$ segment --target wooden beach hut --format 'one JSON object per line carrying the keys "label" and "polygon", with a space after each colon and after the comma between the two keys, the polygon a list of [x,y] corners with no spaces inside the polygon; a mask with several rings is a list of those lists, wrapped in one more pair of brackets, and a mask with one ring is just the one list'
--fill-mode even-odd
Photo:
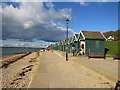
{"label": "wooden beach hut", "polygon": [[79,48],[83,48],[84,52],[84,53],[88,54],[89,52],[94,53],[103,53],[104,54],[105,47],[104,46],[105,36],[100,32],[86,31],[80,31],[79,38],[78,37],[79,44]]}
{"label": "wooden beach hut", "polygon": [[71,38],[68,38],[68,52],[70,52],[71,48],[71,43],[70,45]]}
{"label": "wooden beach hut", "polygon": [[53,47],[53,50],[58,50],[58,43],[55,43]]}
{"label": "wooden beach hut", "polygon": [[65,51],[66,53],[67,43],[67,39],[64,40],[64,45]]}
{"label": "wooden beach hut", "polygon": [[69,52],[72,52],[73,41],[73,37],[72,36],[69,40]]}
{"label": "wooden beach hut", "polygon": [[64,44],[62,39],[61,44],[61,51],[64,51]]}
{"label": "wooden beach hut", "polygon": [[66,51],[65,44],[65,40],[63,40],[62,43],[63,51]]}
{"label": "wooden beach hut", "polygon": [[78,37],[79,39],[79,34],[75,34],[72,41],[73,42],[72,46],[75,46],[76,50],[77,52],[79,48],[79,44]]}
{"label": "wooden beach hut", "polygon": [[58,43],[58,50],[62,51],[62,42],[60,40]]}

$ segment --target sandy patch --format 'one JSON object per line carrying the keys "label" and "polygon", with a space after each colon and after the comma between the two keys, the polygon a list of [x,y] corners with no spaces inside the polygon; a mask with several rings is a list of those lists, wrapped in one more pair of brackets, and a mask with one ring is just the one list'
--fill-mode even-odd
{"label": "sandy patch", "polygon": [[[33,52],[29,54],[22,58],[21,58],[13,63],[9,64],[6,68],[2,67],[1,70],[2,68],[2,88],[27,88],[34,74],[36,66],[38,65],[39,59],[40,53],[41,55],[40,51],[36,52]],[[20,55],[14,55],[16,56],[11,56],[14,58],[8,57],[3,59],[7,61],[9,60],[12,60],[13,59],[17,56],[19,57]],[[12,59],[9,59],[10,58]]]}

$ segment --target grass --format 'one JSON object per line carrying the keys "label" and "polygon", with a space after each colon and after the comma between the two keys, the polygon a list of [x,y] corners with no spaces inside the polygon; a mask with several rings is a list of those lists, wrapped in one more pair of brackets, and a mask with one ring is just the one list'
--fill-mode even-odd
{"label": "grass", "polygon": [[109,50],[107,54],[114,55],[119,53],[120,55],[120,41],[106,41],[105,44],[105,48],[108,48]]}

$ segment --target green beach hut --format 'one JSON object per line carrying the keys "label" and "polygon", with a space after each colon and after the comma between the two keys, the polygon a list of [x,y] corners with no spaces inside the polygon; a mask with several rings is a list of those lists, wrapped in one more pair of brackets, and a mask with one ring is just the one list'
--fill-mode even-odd
{"label": "green beach hut", "polygon": [[77,47],[81,48],[82,46],[83,49],[85,54],[88,54],[88,52],[95,53],[104,53],[105,47],[104,48],[105,36],[100,32],[86,31],[80,31],[79,38],[78,39],[79,45],[78,43],[79,46]]}
{"label": "green beach hut", "polygon": [[62,39],[61,44],[61,51],[64,51],[64,41]]}
{"label": "green beach hut", "polygon": [[58,43],[58,50],[62,51],[62,42],[60,40]]}
{"label": "green beach hut", "polygon": [[69,52],[72,52],[73,41],[73,37],[72,36],[69,40]]}
{"label": "green beach hut", "polygon": [[68,39],[68,52],[71,52],[71,41],[72,37]]}
{"label": "green beach hut", "polygon": [[66,47],[65,40],[63,40],[62,43],[63,51],[66,51]]}
{"label": "green beach hut", "polygon": [[72,46],[75,46],[77,52],[79,49],[79,44],[78,37],[79,39],[79,34],[75,34],[72,41]]}
{"label": "green beach hut", "polygon": [[55,43],[54,48],[53,46],[53,50],[58,50],[58,43]]}

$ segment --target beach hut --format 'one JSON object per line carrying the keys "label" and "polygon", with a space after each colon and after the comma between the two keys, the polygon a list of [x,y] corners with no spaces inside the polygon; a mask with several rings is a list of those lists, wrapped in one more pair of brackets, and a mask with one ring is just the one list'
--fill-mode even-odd
{"label": "beach hut", "polygon": [[94,53],[104,53],[104,49],[105,49],[104,45],[105,37],[101,32],[85,31],[80,31],[79,38],[78,37],[79,44],[79,48],[83,48],[84,53],[88,54],[89,52]]}
{"label": "beach hut", "polygon": [[62,41],[60,41],[59,44],[59,50],[62,51],[63,50]]}
{"label": "beach hut", "polygon": [[53,47],[53,50],[58,50],[58,43],[55,43]]}
{"label": "beach hut", "polygon": [[69,52],[72,52],[73,41],[73,37],[70,37],[69,40]]}
{"label": "beach hut", "polygon": [[65,51],[65,40],[62,40],[61,43],[62,47],[62,51]]}
{"label": "beach hut", "polygon": [[68,41],[68,52],[70,52],[70,46],[71,48],[70,42],[71,38],[69,38]]}
{"label": "beach hut", "polygon": [[61,51],[63,51],[63,39],[61,42]]}
{"label": "beach hut", "polygon": [[61,50],[61,42],[59,41],[57,45],[58,46],[58,50]]}
{"label": "beach hut", "polygon": [[75,46],[76,50],[77,52],[79,48],[79,44],[78,37],[79,39],[79,34],[75,34],[72,41],[72,43],[73,41],[72,46]]}
{"label": "beach hut", "polygon": [[64,50],[66,53],[67,42],[66,38],[64,41]]}
{"label": "beach hut", "polygon": [[47,48],[47,50],[50,50],[51,48],[50,44]]}
{"label": "beach hut", "polygon": [[[65,39],[64,45],[65,44],[65,49],[68,48],[67,52],[72,52],[72,39],[73,39],[73,37],[68,38],[68,41]],[[67,45],[67,44],[69,44]],[[65,50],[66,51],[66,50]]]}

